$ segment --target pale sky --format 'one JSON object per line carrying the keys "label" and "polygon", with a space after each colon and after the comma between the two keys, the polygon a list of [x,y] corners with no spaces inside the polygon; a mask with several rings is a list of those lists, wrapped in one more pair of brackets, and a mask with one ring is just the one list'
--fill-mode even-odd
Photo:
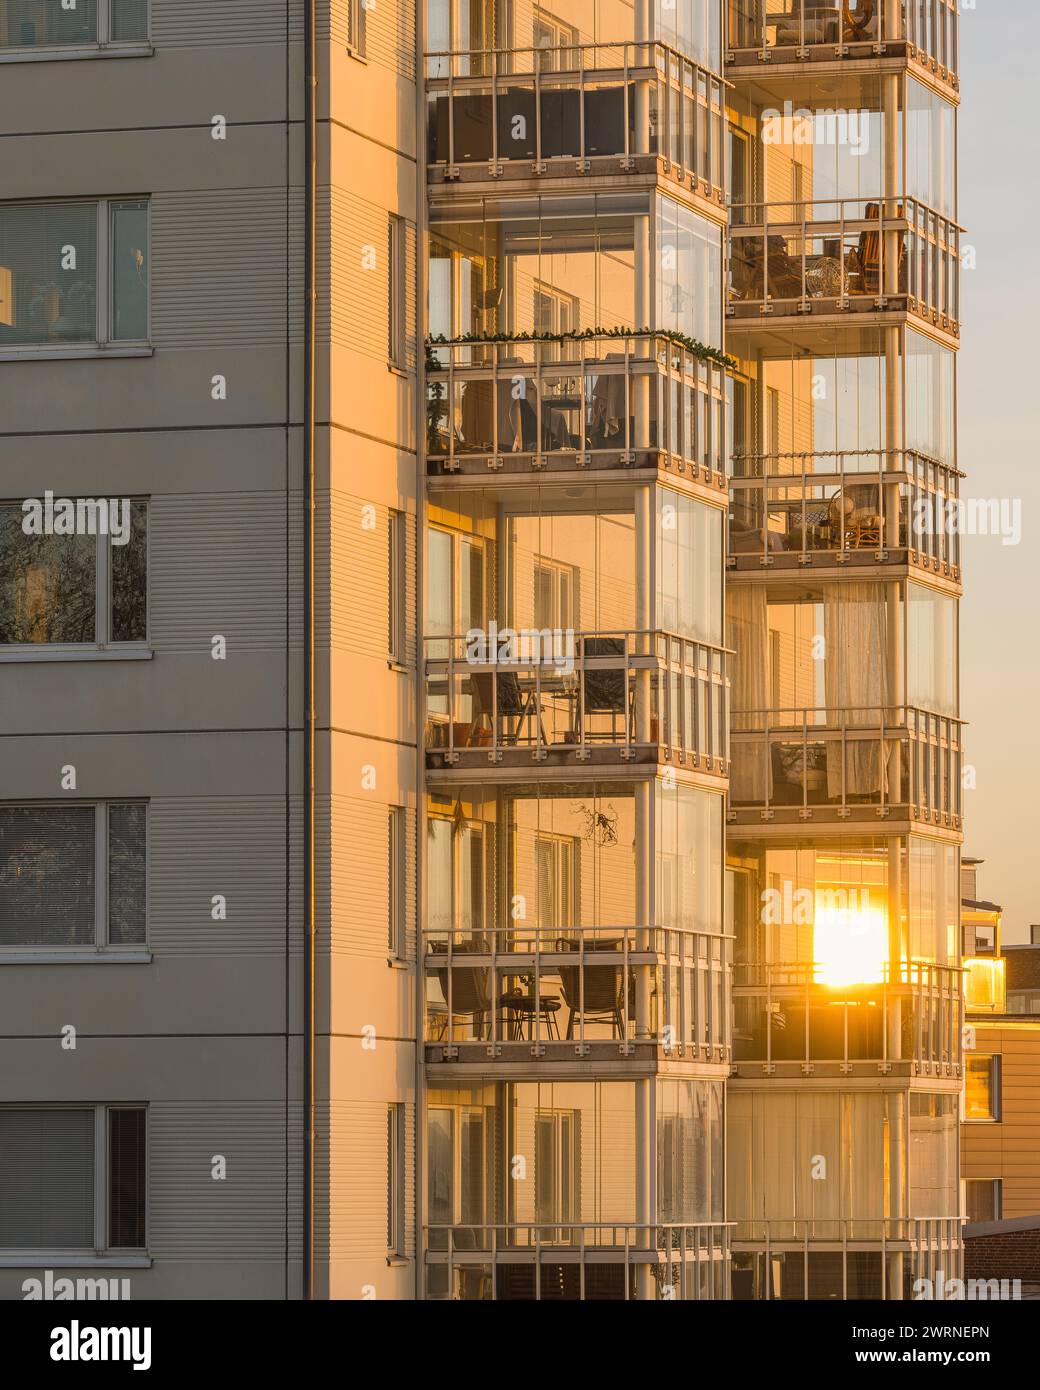
{"label": "pale sky", "polygon": [[979,878],[980,895],[1004,905],[1004,940],[1027,941],[1029,923],[1040,922],[1040,845],[1034,799],[1040,789],[1040,624],[1033,609],[1040,594],[1040,482],[1033,431],[1040,407],[1037,340],[1040,326],[1031,316],[1040,310],[1040,152],[1037,140],[1038,71],[1040,67],[1040,4],[1035,0],[976,0],[977,9],[962,9],[959,219],[977,256],[977,269],[962,272],[963,327],[959,371],[959,451],[965,497],[1022,499],[1022,540],[1018,546],[1003,546],[998,537],[962,537],[965,589],[961,618],[962,715],[968,722],[965,760],[976,767],[977,790],[965,792],[966,835],[964,853],[986,859]]}

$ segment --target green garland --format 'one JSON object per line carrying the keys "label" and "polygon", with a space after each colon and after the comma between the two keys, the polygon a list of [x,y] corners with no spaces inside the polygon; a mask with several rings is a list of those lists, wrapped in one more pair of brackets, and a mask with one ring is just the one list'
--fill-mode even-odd
{"label": "green garland", "polygon": [[428,371],[443,369],[437,361],[433,348],[442,345],[490,344],[506,342],[542,342],[559,343],[600,338],[615,339],[638,337],[661,338],[679,346],[699,359],[713,362],[724,368],[734,370],[738,367],[737,361],[720,350],[705,345],[676,330],[643,328],[638,330],[621,327],[617,328],[596,328],[558,333],[521,332],[517,333],[469,333],[452,338],[438,334],[426,340],[426,367]]}

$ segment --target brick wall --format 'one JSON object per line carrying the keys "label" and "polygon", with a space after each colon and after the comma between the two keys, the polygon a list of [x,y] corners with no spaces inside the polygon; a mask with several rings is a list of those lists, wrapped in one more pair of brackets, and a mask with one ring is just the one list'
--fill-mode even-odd
{"label": "brick wall", "polygon": [[1040,1228],[1029,1230],[1007,1231],[996,1234],[974,1237],[964,1236],[965,1278],[1017,1278],[1025,1282],[1040,1283]]}

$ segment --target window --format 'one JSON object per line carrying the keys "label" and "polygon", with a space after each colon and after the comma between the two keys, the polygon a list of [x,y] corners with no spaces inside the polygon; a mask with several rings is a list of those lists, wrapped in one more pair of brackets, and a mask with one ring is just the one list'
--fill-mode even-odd
{"label": "window", "polygon": [[541,51],[540,70],[545,71],[560,71],[575,67],[578,63],[577,45],[579,40],[578,29],[566,23],[553,14],[536,6],[534,10],[532,28],[533,46]]}
{"label": "window", "polygon": [[966,1180],[966,1218],[968,1222],[978,1222],[1002,1220],[1002,1181],[998,1179],[989,1179],[975,1180]]}
{"label": "window", "polygon": [[346,47],[357,57],[366,57],[366,41],[367,35],[366,12],[372,0],[347,0],[346,7],[347,34]]}
{"label": "window", "polygon": [[405,883],[405,814],[403,806],[391,806],[388,810],[388,948],[394,957],[403,957],[405,948],[405,918],[404,905]]}
{"label": "window", "polygon": [[30,947],[57,951],[120,949],[144,945],[146,937],[146,806],[142,803],[0,806],[0,950]]}
{"label": "window", "polygon": [[1001,1117],[1001,1057],[994,1055],[968,1054],[966,1058],[965,1095],[965,1120],[999,1121]]}
{"label": "window", "polygon": [[405,514],[397,511],[390,511],[388,515],[387,553],[388,561],[388,655],[394,664],[405,664],[406,648],[406,559]]}
{"label": "window", "polygon": [[142,1250],[146,1242],[146,1156],[144,1107],[98,1106],[71,1108],[0,1108],[0,1249],[7,1251],[90,1251],[123,1249]]}
{"label": "window", "polygon": [[575,870],[581,843],[573,837],[536,833],[534,846],[537,880],[538,924],[543,930],[571,927],[580,917],[576,900],[579,877]]}
{"label": "window", "polygon": [[580,1192],[581,1153],[580,1144],[580,1112],[568,1110],[537,1113],[535,1121],[535,1203],[538,1223],[548,1223],[541,1233],[542,1242],[569,1243],[573,1235],[566,1223],[579,1220],[581,1211]]}
{"label": "window", "polygon": [[122,644],[143,643],[147,640],[147,503],[128,499],[55,498],[49,493],[42,498],[0,503],[0,659],[14,648],[71,647],[86,645],[105,648]]}
{"label": "window", "polygon": [[143,343],[148,339],[149,207],[147,199],[78,201],[0,205],[0,352],[34,348],[63,349],[121,343]]}
{"label": "window", "polygon": [[534,560],[534,627],[540,630],[548,629],[571,632],[579,628],[579,600],[580,568],[537,555]]}
{"label": "window", "polygon": [[29,50],[145,42],[148,37],[148,0],[0,0],[0,50]]}
{"label": "window", "polygon": [[401,370],[405,369],[406,309],[405,283],[406,273],[406,232],[404,220],[396,215],[389,215],[388,224],[388,356],[389,364]]}
{"label": "window", "polygon": [[392,1102],[387,1109],[387,1245],[388,1257],[404,1258],[405,1254],[405,1127],[404,1104]]}

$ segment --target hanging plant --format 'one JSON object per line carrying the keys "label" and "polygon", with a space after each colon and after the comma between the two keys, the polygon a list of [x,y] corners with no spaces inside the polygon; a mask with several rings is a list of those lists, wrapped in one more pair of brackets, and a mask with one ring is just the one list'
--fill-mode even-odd
{"label": "hanging plant", "polygon": [[726,369],[737,369],[737,361],[718,349],[712,348],[676,330],[643,328],[636,330],[626,327],[603,328],[598,327],[557,333],[539,332],[473,332],[449,338],[444,335],[436,335],[427,339],[427,371],[442,369],[433,350],[438,346],[481,344],[537,342],[557,343],[595,339],[625,339],[633,337],[645,337],[662,339],[675,344],[699,359],[713,362]]}

